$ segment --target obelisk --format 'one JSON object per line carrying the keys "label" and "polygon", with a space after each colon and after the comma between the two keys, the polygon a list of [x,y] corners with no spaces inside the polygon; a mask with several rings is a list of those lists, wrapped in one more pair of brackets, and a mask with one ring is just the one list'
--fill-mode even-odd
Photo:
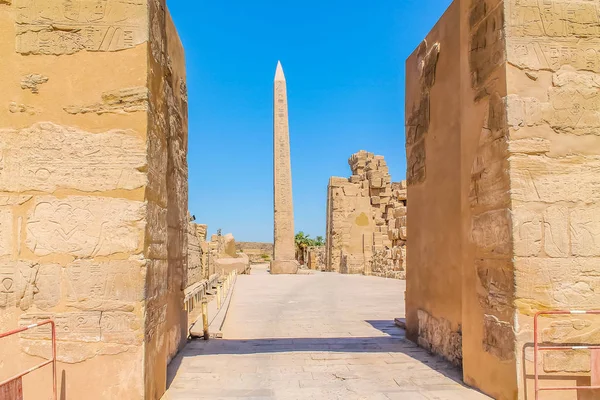
{"label": "obelisk", "polygon": [[298,263],[295,259],[294,224],[290,150],[287,93],[286,82],[281,64],[278,61],[274,82],[274,252],[270,267],[271,274],[296,274],[298,269]]}

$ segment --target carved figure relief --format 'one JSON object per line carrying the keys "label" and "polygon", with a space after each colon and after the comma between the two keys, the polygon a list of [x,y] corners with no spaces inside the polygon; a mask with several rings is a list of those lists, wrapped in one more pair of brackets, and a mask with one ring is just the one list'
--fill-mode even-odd
{"label": "carved figure relief", "polygon": [[17,15],[17,52],[23,54],[45,54],[54,55],[73,54],[79,51],[115,51],[131,48],[148,40],[146,0],[75,0],[15,0]]}
{"label": "carved figure relief", "polygon": [[409,184],[417,184],[423,182],[426,177],[426,154],[425,137],[429,128],[430,116],[430,102],[429,93],[435,82],[435,77],[440,48],[439,43],[435,43],[428,47],[427,41],[423,41],[417,50],[417,55],[420,75],[421,97],[418,103],[413,108],[412,112],[407,117],[406,126],[407,174],[407,180]]}
{"label": "carved figure relief", "polygon": [[84,257],[115,254],[121,252],[139,252],[140,240],[139,232],[143,231],[144,205],[140,202],[109,198],[94,198],[73,196],[62,200],[51,197],[38,197],[36,205],[28,216],[26,245],[37,255],[46,255],[56,253],[64,253]]}
{"label": "carved figure relief", "polygon": [[[4,157],[0,156],[0,166],[3,165],[8,173],[4,173],[0,167],[0,190],[9,191],[35,190],[52,192],[58,188],[75,188],[79,190],[90,191],[122,189],[137,189],[146,183],[145,174],[141,171],[147,163],[145,142],[130,131],[113,130],[108,132],[93,134],[77,129],[49,123],[38,123],[29,128],[21,129],[0,129],[0,135],[3,139]],[[73,169],[77,169],[77,173],[73,174]]]}

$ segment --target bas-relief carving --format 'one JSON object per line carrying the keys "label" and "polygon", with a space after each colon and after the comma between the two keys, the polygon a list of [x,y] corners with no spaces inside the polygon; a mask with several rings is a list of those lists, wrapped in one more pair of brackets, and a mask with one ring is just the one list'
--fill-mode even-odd
{"label": "bas-relief carving", "polygon": [[506,318],[510,318],[512,307],[512,297],[513,299],[512,289],[514,286],[512,270],[512,266],[508,260],[481,259],[475,260],[475,267],[477,271],[477,294],[479,302],[485,313],[499,313]]}
{"label": "bas-relief carving", "polygon": [[508,61],[521,68],[558,70],[565,65],[569,65],[578,69],[589,70],[600,72],[600,44],[596,40],[600,35],[600,15],[598,10],[600,6],[597,2],[589,1],[557,0],[534,1],[512,0],[507,2],[509,19],[507,26],[507,30],[510,36],[507,45]]}
{"label": "bas-relief carving", "polygon": [[457,365],[462,365],[462,332],[459,324],[458,329],[454,328],[450,322],[443,318],[436,318],[423,310],[418,310],[418,345],[434,353],[441,354],[454,364]]}
{"label": "bas-relief carving", "polygon": [[496,257],[505,257],[510,255],[512,244],[512,237],[510,229],[510,211],[505,209],[499,209],[472,216],[471,240],[477,246],[476,253],[480,255],[484,255]]}
{"label": "bas-relief carving", "polygon": [[543,368],[545,373],[554,373],[558,372],[565,373],[590,373],[591,357],[589,351],[579,350],[572,351],[568,350],[569,351],[560,351],[546,352],[543,356]]}
{"label": "bas-relief carving", "polygon": [[569,211],[567,207],[561,206],[549,206],[544,212],[544,249],[547,256],[552,257],[568,257],[570,252],[569,247]]}
{"label": "bas-relief carving", "polygon": [[524,207],[515,207],[512,212],[514,251],[515,255],[520,256],[536,256],[540,254],[542,243],[542,215],[536,211],[530,210]]}
{"label": "bas-relief carving", "polygon": [[39,263],[22,261],[5,263],[0,267],[0,308],[15,307],[19,308],[25,312],[35,304],[39,309],[47,309],[58,304],[60,297],[60,282],[61,266],[50,264],[40,265]]}
{"label": "bas-relief carving", "polygon": [[[91,311],[83,312],[41,313],[27,313],[22,315],[19,322],[22,327],[47,319],[54,319],[56,326],[57,340],[75,342],[96,342],[130,344],[135,344],[140,342],[135,333],[142,329],[141,319],[132,313],[115,311],[107,312]],[[51,339],[51,331],[49,327],[43,326],[38,329],[25,331],[21,335],[21,339],[32,340],[46,340]]]}
{"label": "bas-relief carving", "polygon": [[511,323],[502,321],[493,315],[484,315],[483,328],[483,347],[485,351],[504,361],[514,359],[515,355],[515,335]]}
{"label": "bas-relief carving", "polygon": [[479,89],[484,86],[494,71],[505,62],[505,42],[503,29],[504,23],[504,12],[503,7],[499,6],[490,12],[480,21],[472,21],[469,54],[469,61],[471,76],[471,84],[474,89]]}
{"label": "bas-relief carving", "polygon": [[597,178],[600,168],[600,161],[593,157],[587,157],[576,155],[570,155],[558,158],[553,158],[542,156],[531,156],[512,155],[511,160],[511,194],[514,200],[526,202],[532,201],[536,202],[553,203],[561,201],[580,202],[590,204],[600,200],[600,183]]}
{"label": "bas-relief carving", "polygon": [[41,111],[40,109],[36,107],[23,104],[14,102],[10,102],[8,108],[9,112],[13,113],[14,114],[22,114],[35,115],[40,113]]}
{"label": "bas-relief carving", "polygon": [[[139,347],[142,336],[140,332],[143,324],[140,317],[130,313],[89,311],[90,312],[38,313],[28,313],[22,315],[19,322],[20,326],[25,326],[48,319],[52,319],[56,322],[57,348],[58,361],[68,363],[78,363],[95,357],[99,355],[115,355]],[[51,339],[51,332],[49,326],[43,326],[36,329],[26,331],[21,334],[20,346],[25,353],[35,356],[46,358],[50,353]]]}
{"label": "bas-relief carving", "polygon": [[41,196],[36,199],[35,206],[28,212],[27,219],[26,244],[30,251],[39,256],[54,254],[69,254],[82,257],[104,256],[119,253],[136,253],[141,250],[141,235],[145,228],[144,220],[146,208],[144,203],[140,202],[114,198],[98,198],[73,196],[62,199]]}
{"label": "bas-relief carving", "polygon": [[34,94],[39,93],[39,88],[38,86],[47,82],[48,82],[49,78],[40,74],[30,74],[23,77],[21,81],[21,88],[24,90],[30,90]]}
{"label": "bas-relief carving", "polygon": [[[10,255],[12,251],[13,229],[13,214],[11,210],[3,208],[0,208],[0,256]],[[0,157],[0,175],[2,172],[2,160]]]}
{"label": "bas-relief carving", "polygon": [[425,137],[429,128],[430,118],[430,95],[429,93],[435,82],[437,63],[439,58],[440,44],[435,43],[428,47],[427,41],[423,41],[418,48],[416,53],[419,73],[421,96],[406,120],[406,132],[407,136],[406,140],[407,160],[407,181],[411,184],[416,184],[422,182],[426,179],[426,154]]}
{"label": "bas-relief carving", "polygon": [[65,270],[67,301],[69,306],[84,310],[99,310],[103,311],[114,310],[132,311],[136,303],[141,301],[143,297],[143,283],[141,279],[142,267],[142,262],[136,261],[111,261],[101,262],[89,260],[77,260],[67,266]]}
{"label": "bas-relief carving", "polygon": [[114,51],[127,49],[148,41],[147,25],[147,0],[15,0],[17,33],[16,42],[16,52],[23,54],[33,54],[56,55],[73,54],[81,50],[94,51]]}
{"label": "bas-relief carving", "polygon": [[117,114],[125,114],[142,111],[143,112],[148,111],[148,99],[149,93],[147,87],[133,87],[102,93],[102,102],[83,106],[69,106],[64,109],[67,113],[75,115],[93,113],[100,115],[108,113]]}
{"label": "bas-relief carving", "polygon": [[600,207],[590,207],[588,208],[576,208],[569,210],[569,217],[568,219],[571,244],[571,251],[573,256],[586,257],[600,256]]}
{"label": "bas-relief carving", "polygon": [[143,140],[135,136],[133,132],[116,130],[103,133],[92,133],[77,129],[49,123],[38,123],[29,128],[19,129],[0,129],[0,135],[3,139],[3,146],[0,150],[0,191],[17,191],[36,190],[52,192],[59,188],[71,188],[86,191],[92,191],[122,189],[135,189],[143,186],[147,180],[143,171],[146,165],[146,146]]}
{"label": "bas-relief carving", "polygon": [[563,37],[597,37],[600,33],[600,6],[596,1],[576,0],[509,0],[508,5],[508,30],[511,35],[528,37],[543,36],[556,38]]}
{"label": "bas-relief carving", "polygon": [[600,290],[600,274],[597,269],[598,259],[577,257],[563,258],[541,258],[537,257],[525,258],[517,257],[515,261],[515,278],[517,283],[516,288],[515,303],[522,314],[531,314],[542,308],[551,309],[563,309],[594,308],[598,301],[598,294]]}

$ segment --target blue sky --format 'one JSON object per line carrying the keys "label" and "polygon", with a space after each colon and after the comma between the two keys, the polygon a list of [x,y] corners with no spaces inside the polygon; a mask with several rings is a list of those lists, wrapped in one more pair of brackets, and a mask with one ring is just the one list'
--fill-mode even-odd
{"label": "blue sky", "polygon": [[385,156],[394,182],[404,179],[406,170],[404,143],[404,62],[450,4],[451,0],[376,0],[368,2],[353,0],[242,0],[217,1],[196,0],[167,0],[186,51],[189,97],[189,207],[199,223],[208,223],[210,234],[221,228],[224,233],[232,232],[238,241],[273,241],[272,149],[272,86],[277,61],[281,60],[287,80],[296,232],[302,230],[313,237],[325,234],[326,190],[329,176],[350,176],[347,160],[352,153],[362,149]]}

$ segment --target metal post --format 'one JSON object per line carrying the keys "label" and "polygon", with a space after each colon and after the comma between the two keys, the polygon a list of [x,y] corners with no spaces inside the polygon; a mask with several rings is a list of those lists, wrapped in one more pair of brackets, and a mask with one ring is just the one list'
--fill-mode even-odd
{"label": "metal post", "polygon": [[56,373],[57,367],[56,362],[57,364],[56,337],[56,329],[55,322],[51,320],[50,324],[52,333],[52,355],[53,361],[52,359],[53,381],[53,392],[54,400],[57,400],[57,378]]}
{"label": "metal post", "polygon": [[202,299],[202,314],[203,326],[204,340],[209,340],[209,334],[208,313],[208,303],[206,299]]}

